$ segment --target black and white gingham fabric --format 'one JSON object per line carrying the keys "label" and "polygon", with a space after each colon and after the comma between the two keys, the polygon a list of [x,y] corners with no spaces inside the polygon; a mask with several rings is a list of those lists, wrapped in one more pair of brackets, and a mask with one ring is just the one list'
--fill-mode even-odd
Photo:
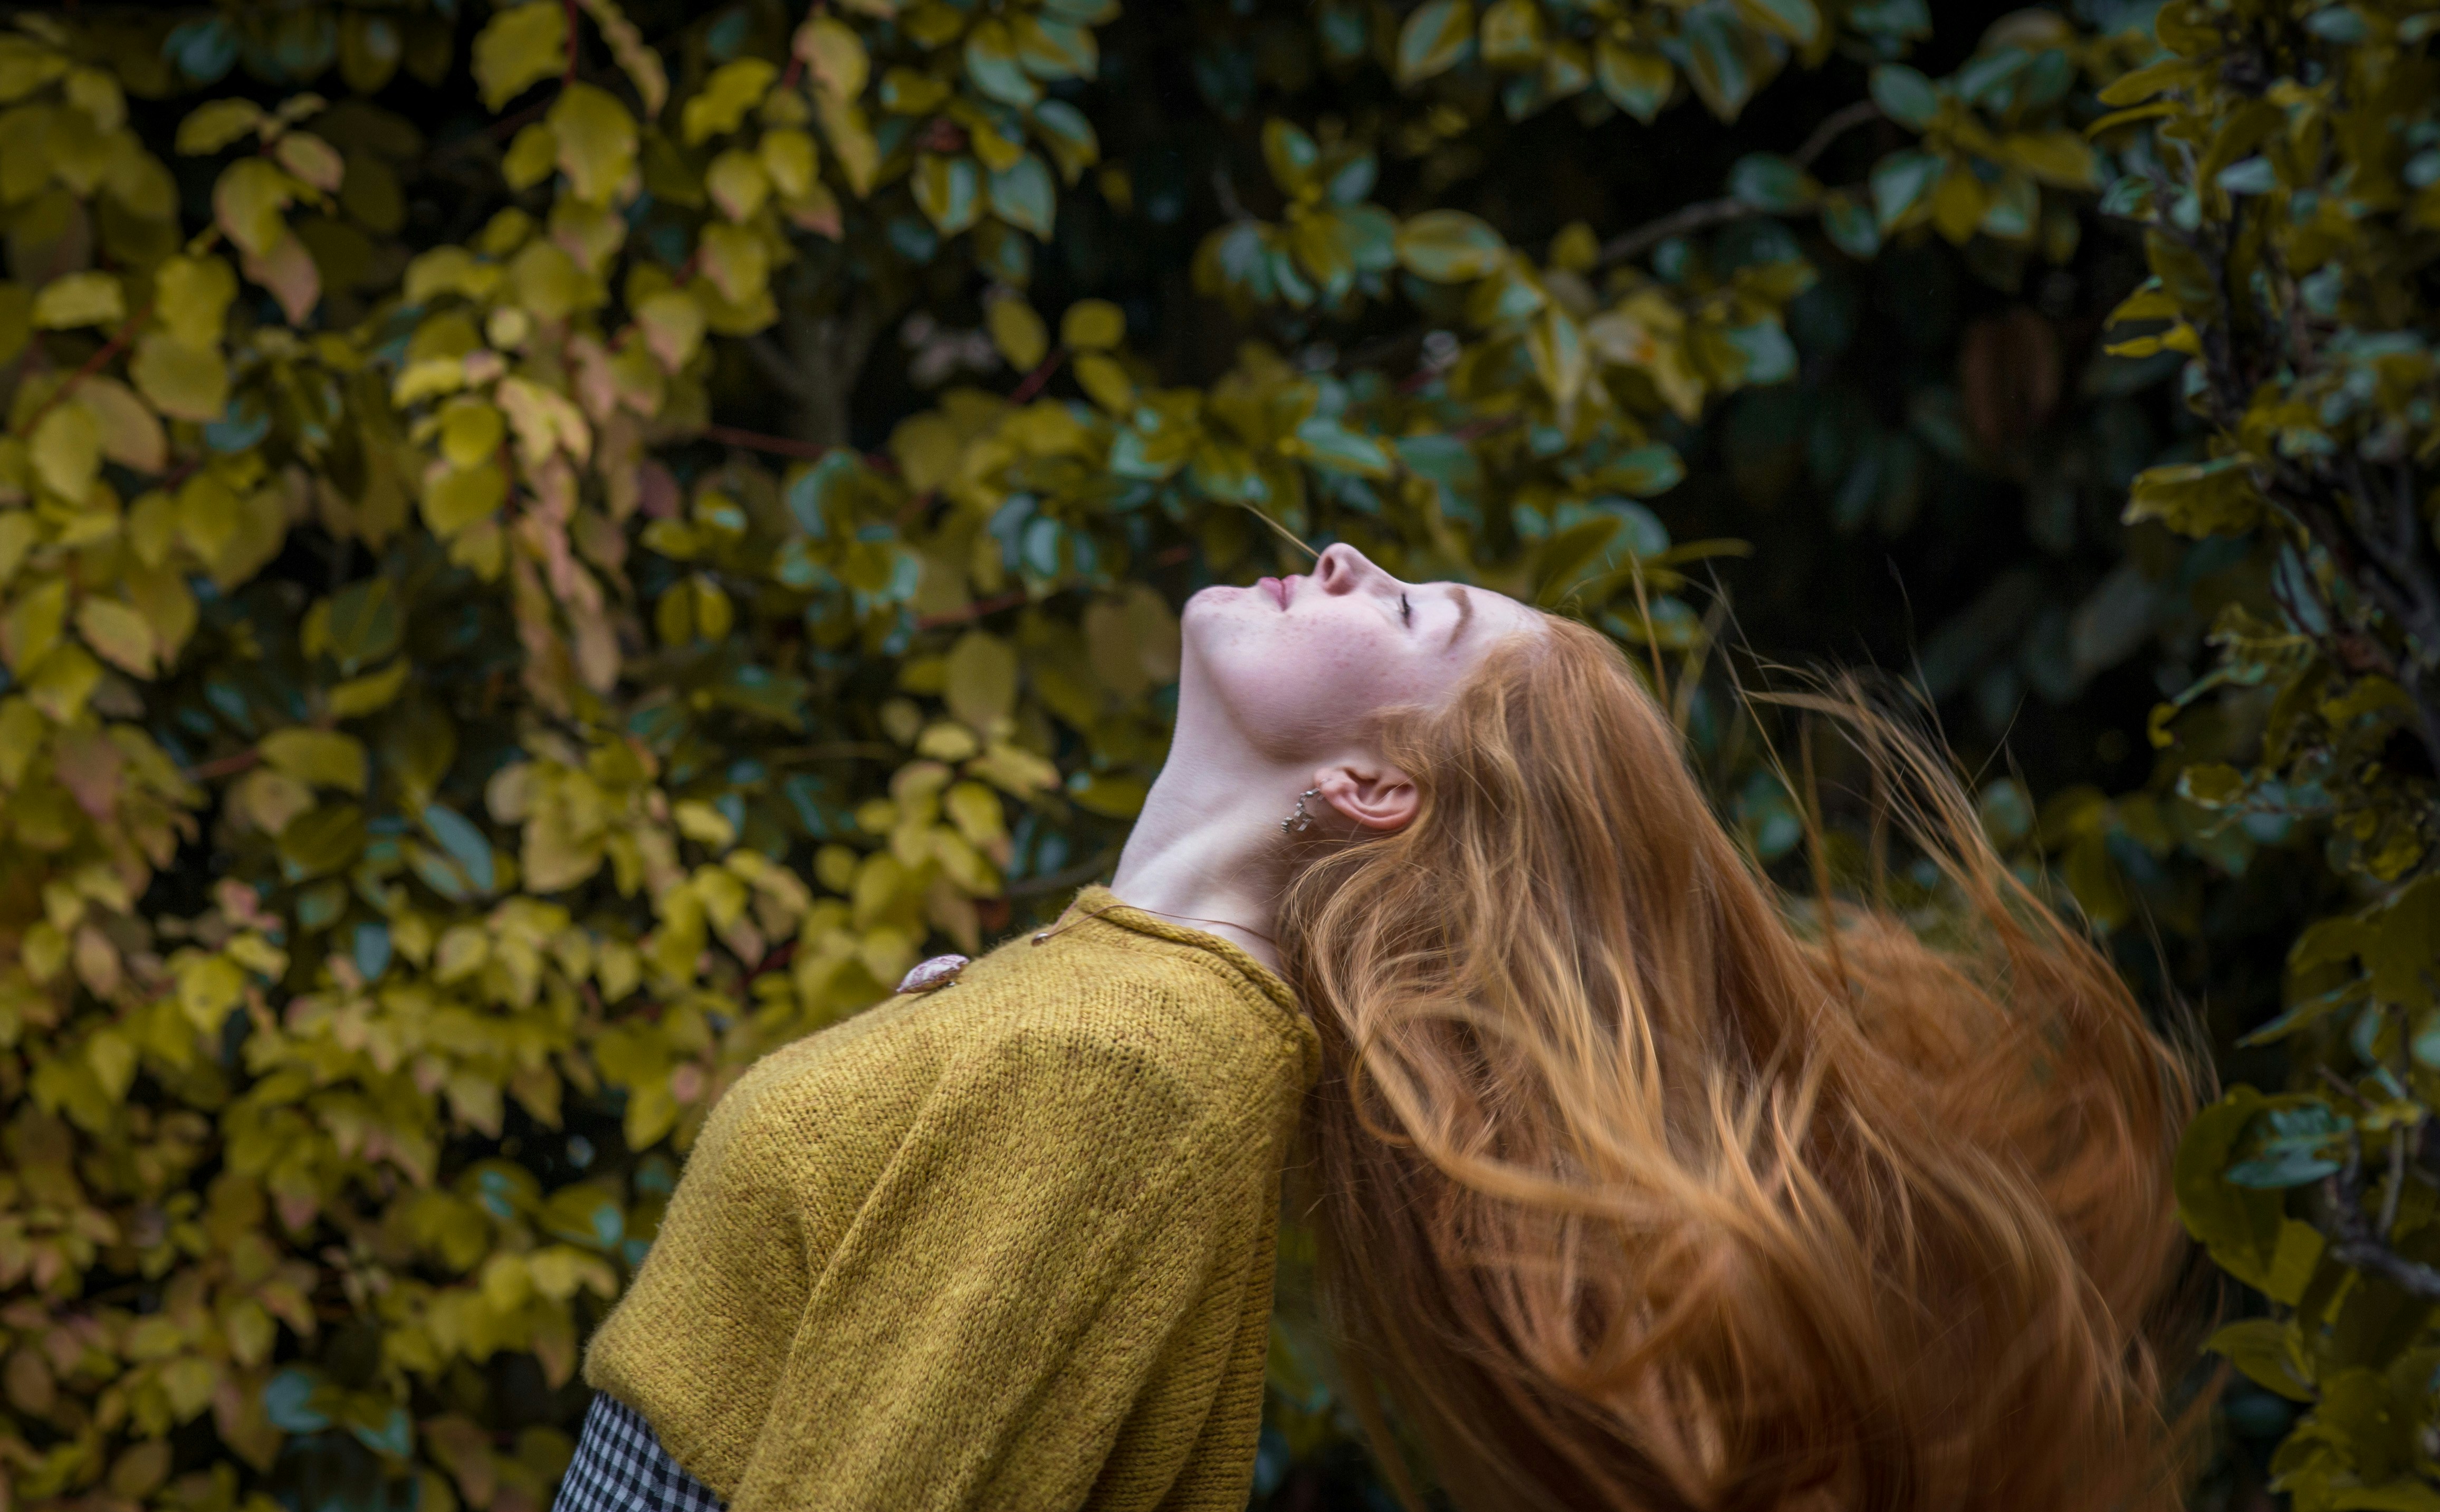
{"label": "black and white gingham fabric", "polygon": [[723,1512],[724,1504],[714,1492],[677,1465],[667,1452],[648,1422],[636,1411],[605,1393],[598,1392],[589,1407],[581,1436],[555,1502],[552,1512]]}

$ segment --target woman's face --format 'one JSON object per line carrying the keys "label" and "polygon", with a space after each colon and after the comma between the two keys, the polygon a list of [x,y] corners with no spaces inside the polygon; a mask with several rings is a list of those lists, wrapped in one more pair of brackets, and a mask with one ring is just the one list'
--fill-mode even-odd
{"label": "woman's face", "polygon": [[1496,592],[1447,582],[1414,584],[1393,578],[1354,548],[1340,543],[1324,550],[1311,573],[1264,579],[1249,587],[1215,586],[1197,592],[1185,606],[1181,721],[1205,699],[1239,729],[1254,749],[1286,761],[1325,754],[1361,736],[1372,713],[1393,706],[1437,703],[1454,690],[1492,645],[1510,635],[1537,629],[1534,612]]}

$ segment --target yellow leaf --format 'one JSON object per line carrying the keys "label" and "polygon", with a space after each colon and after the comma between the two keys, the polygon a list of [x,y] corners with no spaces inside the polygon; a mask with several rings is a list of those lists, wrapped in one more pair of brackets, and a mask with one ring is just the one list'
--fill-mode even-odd
{"label": "yellow leaf", "polygon": [[521,190],[542,181],[556,168],[559,152],[557,135],[549,124],[534,120],[519,130],[502,159],[502,176],[511,189]]}
{"label": "yellow leaf", "polygon": [[1987,196],[1978,177],[1963,164],[1953,164],[1930,195],[1933,224],[1945,238],[1961,245],[1972,237],[1985,211]]}
{"label": "yellow leaf", "polygon": [[1016,654],[1007,642],[981,630],[971,630],[962,635],[948,656],[945,700],[951,712],[975,730],[988,732],[996,720],[1013,713],[1019,668]]}
{"label": "yellow leaf", "polygon": [[223,335],[225,312],[238,291],[237,278],[223,259],[208,256],[195,257],[181,255],[166,260],[155,272],[153,315],[163,329],[181,342],[199,349],[216,344]]}
{"label": "yellow leaf", "polygon": [[757,147],[762,166],[773,188],[784,198],[796,199],[805,197],[814,187],[819,157],[812,135],[800,129],[791,127],[765,130]]}
{"label": "yellow leaf", "polygon": [[192,346],[167,332],[152,332],[140,338],[129,370],[138,389],[165,416],[201,422],[219,420],[226,410],[229,372],[217,345]]}
{"label": "yellow leaf", "polygon": [[287,231],[260,255],[249,251],[241,258],[247,278],[273,294],[292,325],[302,325],[321,297],[320,270],[299,237]]}
{"label": "yellow leaf", "polygon": [[1112,415],[1131,414],[1137,400],[1133,383],[1116,361],[1098,352],[1084,352],[1075,359],[1074,370],[1077,381],[1090,398]]}
{"label": "yellow leaf", "polygon": [[125,576],[129,598],[152,628],[157,645],[159,661],[165,666],[173,662],[197,623],[199,606],[182,573],[167,569],[135,570]]}
{"label": "yellow leaf", "polygon": [[68,70],[70,61],[58,50],[30,37],[12,33],[0,37],[0,101],[13,100],[39,90]]}
{"label": "yellow leaf", "polygon": [[880,161],[879,147],[861,106],[842,100],[827,92],[822,96],[819,118],[823,133],[847,179],[851,190],[861,199],[873,188]]}
{"label": "yellow leaf", "polygon": [[506,423],[500,409],[479,398],[461,396],[449,401],[440,413],[441,454],[454,469],[471,469],[493,456],[506,438]]}
{"label": "yellow leaf", "polygon": [[328,141],[311,132],[292,131],[281,135],[273,148],[273,153],[282,167],[303,184],[327,193],[334,193],[340,189],[344,178],[344,163],[339,153]]}
{"label": "yellow leaf", "polygon": [[1079,351],[1105,351],[1116,347],[1124,336],[1124,315],[1117,305],[1103,299],[1085,299],[1071,304],[1061,319],[1061,340],[1063,345]]}
{"label": "yellow leaf", "polygon": [[54,493],[71,501],[81,502],[91,490],[100,463],[100,424],[92,411],[73,399],[55,405],[36,425],[30,439],[29,451],[37,477]]}
{"label": "yellow leaf", "polygon": [[994,344],[1014,369],[1028,372],[1043,360],[1049,346],[1048,331],[1040,315],[1021,297],[1005,297],[992,301],[986,308],[986,322]]}
{"label": "yellow leaf", "polygon": [[2076,131],[2063,130],[2039,134],[2012,134],[2002,139],[2001,150],[2026,171],[2045,183],[2067,189],[2091,189],[2094,172],[2094,153],[2088,140]]}
{"label": "yellow leaf", "polygon": [[748,227],[715,223],[703,227],[699,246],[700,268],[706,278],[732,303],[745,304],[764,293],[767,286],[769,249],[760,235]]}
{"label": "yellow leaf", "polygon": [[30,322],[39,329],[69,329],[81,326],[117,323],[125,317],[124,297],[117,279],[103,271],[84,271],[59,278],[47,284],[34,297]]}
{"label": "yellow leaf", "polygon": [[409,662],[403,657],[387,668],[342,682],[330,690],[326,701],[332,715],[343,718],[353,717],[371,712],[391,703],[403,689],[409,670]]}
{"label": "yellow leaf", "polygon": [[215,153],[257,129],[265,117],[260,107],[253,101],[239,98],[210,101],[195,109],[180,124],[175,135],[175,151],[184,155]]}
{"label": "yellow leaf", "polygon": [[265,157],[251,156],[239,159],[223,171],[214,189],[215,216],[221,228],[242,251],[258,257],[269,252],[287,233],[282,211],[294,201],[296,183]]}
{"label": "yellow leaf", "polygon": [[0,585],[4,585],[13,576],[28,551],[41,535],[41,528],[33,513],[26,510],[0,511]]}
{"label": "yellow leaf", "polygon": [[494,395],[515,430],[521,451],[529,466],[538,466],[556,449],[564,448],[580,463],[589,455],[590,431],[581,412],[567,398],[525,379],[512,376],[499,383]]}
{"label": "yellow leaf", "polygon": [[861,39],[852,29],[835,19],[817,11],[798,29],[792,44],[795,54],[805,63],[823,96],[843,103],[857,99],[870,77],[870,58]]}
{"label": "yellow leaf", "polygon": [[214,561],[236,536],[242,521],[242,501],[218,477],[206,471],[192,477],[179,490],[177,509],[179,533],[192,551],[206,562]]}
{"label": "yellow leaf", "polygon": [[634,119],[615,97],[595,86],[578,82],[566,86],[545,117],[558,139],[560,165],[576,198],[596,205],[609,204],[635,168],[638,133]]}
{"label": "yellow leaf", "polygon": [[771,184],[757,155],[732,148],[715,157],[706,171],[706,190],[728,219],[739,223],[750,219],[769,195]]}
{"label": "yellow leaf", "polygon": [[603,292],[600,281],[585,271],[563,247],[550,241],[534,241],[522,249],[511,264],[510,273],[520,303],[533,315],[547,320],[562,320],[577,310],[599,305]]}
{"label": "yellow leaf", "polygon": [[366,748],[356,738],[338,731],[294,728],[271,732],[257,744],[261,756],[274,769],[309,785],[339,788],[360,795],[367,789],[368,774]]}
{"label": "yellow leaf", "polygon": [[701,801],[681,801],[673,806],[672,817],[680,833],[687,837],[717,850],[725,850],[735,842],[736,830],[727,818],[709,804]]}
{"label": "yellow leaf", "polygon": [[650,296],[635,307],[637,322],[653,355],[667,371],[676,372],[691,358],[700,346],[705,333],[705,319],[700,307],[690,297],[679,291],[666,290]]}
{"label": "yellow leaf", "polygon": [[494,463],[488,461],[462,472],[440,466],[426,478],[422,497],[422,512],[428,527],[444,538],[452,536],[476,521],[487,518],[507,499],[507,477]]}
{"label": "yellow leaf", "polygon": [[579,0],[595,21],[601,38],[636,87],[647,118],[656,117],[667,99],[669,86],[665,68],[657,53],[646,45],[637,27],[621,13],[614,0]]}
{"label": "yellow leaf", "polygon": [[151,625],[137,610],[121,601],[90,597],[77,606],[76,622],[81,639],[106,659],[139,677],[151,677],[154,672],[155,639]]}
{"label": "yellow leaf", "polygon": [[158,474],[167,468],[167,438],[158,419],[126,385],[109,377],[88,377],[78,392],[77,400],[94,412],[99,425],[101,453],[106,459],[140,472]]}
{"label": "yellow leaf", "polygon": [[58,643],[65,622],[68,604],[68,583],[62,577],[43,581],[18,597],[0,619],[0,655],[5,655],[9,669],[22,676],[45,659]]}
{"label": "yellow leaf", "polygon": [[533,0],[528,4],[497,11],[474,44],[472,66],[487,109],[496,114],[511,99],[540,80],[560,74],[565,66],[569,42],[565,7],[550,0]]}
{"label": "yellow leaf", "polygon": [[778,76],[779,68],[767,60],[751,56],[735,59],[714,70],[700,91],[686,102],[681,115],[681,136],[689,146],[697,145],[713,136],[737,130],[746,112],[761,100]]}

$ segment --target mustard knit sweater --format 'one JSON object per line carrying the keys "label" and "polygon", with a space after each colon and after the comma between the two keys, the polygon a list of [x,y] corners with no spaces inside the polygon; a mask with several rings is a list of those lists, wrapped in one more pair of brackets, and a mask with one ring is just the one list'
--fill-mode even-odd
{"label": "mustard knit sweater", "polygon": [[[920,1509],[1241,1509],[1247,1499],[1262,1405],[1281,1172],[1319,1048],[1283,982],[1232,944],[1119,906],[1034,945],[1023,934],[970,963],[955,986],[891,999],[846,1022],[768,1053],[745,1071],[709,1114],[635,1283],[586,1345],[583,1379],[640,1412],[673,1458],[739,1512],[916,1512]],[[1066,921],[1116,902],[1098,886],[1080,893]]]}

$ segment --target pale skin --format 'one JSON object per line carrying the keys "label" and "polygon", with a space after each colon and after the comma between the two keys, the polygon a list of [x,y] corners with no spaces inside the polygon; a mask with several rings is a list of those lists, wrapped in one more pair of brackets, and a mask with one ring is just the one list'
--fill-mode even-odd
{"label": "pale skin", "polygon": [[1392,577],[1351,546],[1325,549],[1311,573],[1198,591],[1185,606],[1178,717],[1172,747],[1120,859],[1111,891],[1121,901],[1220,934],[1276,970],[1272,920],[1292,848],[1280,824],[1307,788],[1319,790],[1303,806],[1316,826],[1301,838],[1343,837],[1404,827],[1417,812],[1420,797],[1411,779],[1370,747],[1372,716],[1389,707],[1436,704],[1449,694],[1494,644],[1515,633],[1538,633],[1534,612],[1496,592],[1453,583],[1407,583]]}

